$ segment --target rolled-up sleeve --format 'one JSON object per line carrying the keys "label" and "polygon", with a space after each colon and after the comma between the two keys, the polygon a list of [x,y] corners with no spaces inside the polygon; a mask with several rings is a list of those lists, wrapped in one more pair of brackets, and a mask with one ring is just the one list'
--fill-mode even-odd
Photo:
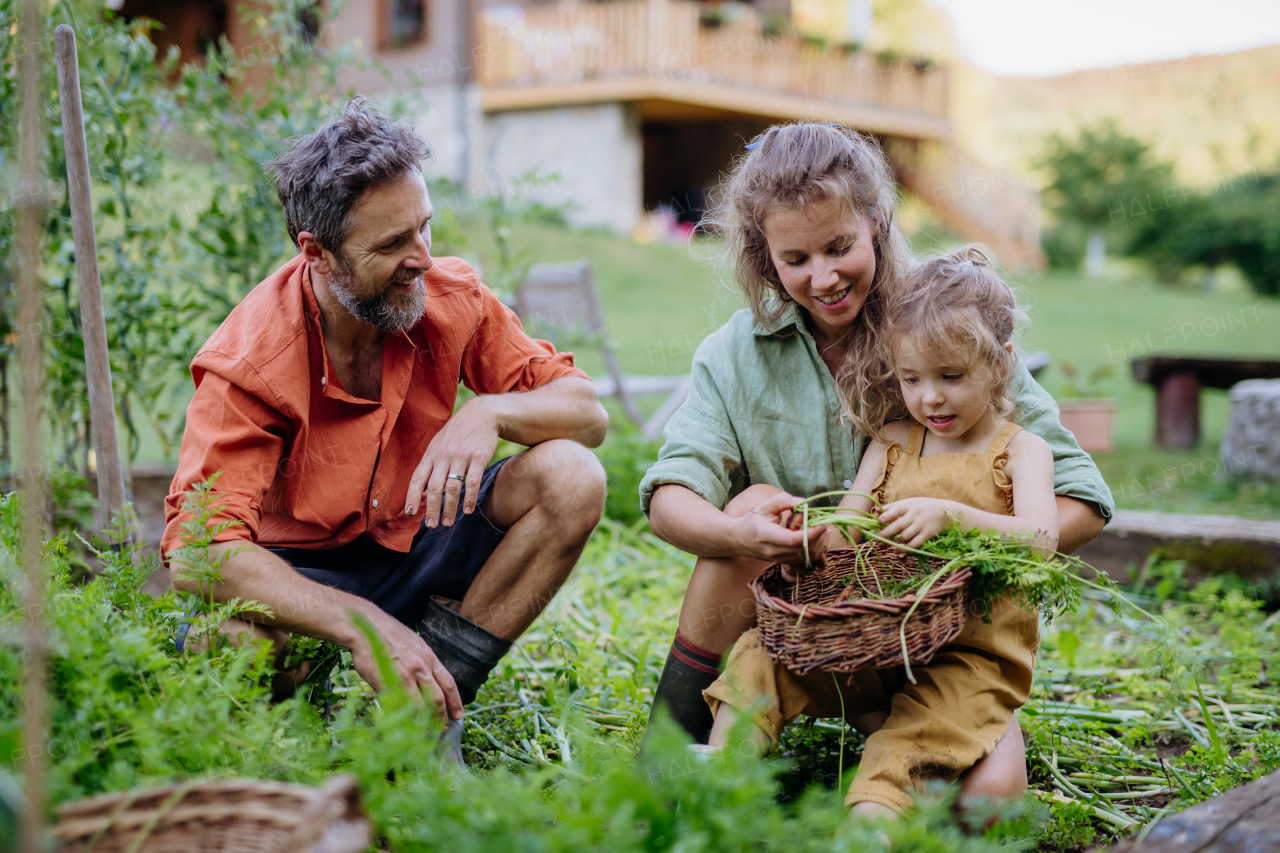
{"label": "rolled-up sleeve", "polygon": [[1110,491],[1091,456],[1080,448],[1073,434],[1061,424],[1057,405],[1053,398],[1039,386],[1024,366],[1019,365],[1019,372],[1014,381],[1019,424],[1028,431],[1038,435],[1048,443],[1054,457],[1054,482],[1055,494],[1091,502],[1097,505],[1105,520],[1110,521],[1114,512],[1114,501]]}
{"label": "rolled-up sleeve", "polygon": [[528,391],[565,376],[590,377],[574,366],[573,353],[558,352],[551,343],[533,338],[526,334],[518,317],[486,287],[480,285],[481,316],[479,325],[468,343],[462,359],[462,379],[466,387],[478,394],[491,394]]}
{"label": "rolled-up sleeve", "polygon": [[197,370],[197,387],[188,411],[178,469],[166,500],[166,526],[160,549],[165,556],[184,545],[187,532],[183,526],[193,518],[181,507],[193,487],[219,473],[215,488],[215,505],[222,506],[212,519],[212,524],[235,522],[214,536],[214,541],[257,540],[261,520],[263,499],[277,475],[290,425],[287,417],[218,374]]}
{"label": "rolled-up sleeve", "polygon": [[694,358],[690,394],[664,428],[665,443],[656,462],[647,472],[640,485],[641,507],[648,514],[653,493],[660,485],[675,484],[686,487],[719,509],[723,509],[742,479],[742,454],[729,412],[710,365],[701,351]]}

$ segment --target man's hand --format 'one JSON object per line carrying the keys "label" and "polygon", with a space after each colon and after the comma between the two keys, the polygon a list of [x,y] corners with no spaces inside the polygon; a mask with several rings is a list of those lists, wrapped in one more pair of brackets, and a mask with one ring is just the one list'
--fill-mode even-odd
{"label": "man's hand", "polygon": [[[436,713],[455,720],[463,718],[463,705],[452,676],[440,662],[428,644],[416,633],[392,617],[383,614],[374,624],[395,664],[402,681],[411,695],[420,696],[425,690],[432,699]],[[360,676],[379,691],[383,687],[377,665],[367,638],[362,633],[351,649],[353,665]]]}
{"label": "man's hand", "polygon": [[880,519],[885,526],[880,532],[881,536],[892,541],[896,541],[912,548],[918,548],[926,541],[947,528],[955,517],[962,517],[962,507],[955,502],[923,497],[915,497],[896,501],[885,506],[880,514]]}
{"label": "man's hand", "polygon": [[434,528],[442,521],[444,526],[451,526],[456,520],[459,496],[465,481],[465,499],[462,510],[465,515],[474,512],[483,473],[494,454],[499,438],[499,423],[486,397],[476,397],[457,410],[431,441],[411,480],[406,498],[405,513],[412,516],[425,508],[427,528]]}

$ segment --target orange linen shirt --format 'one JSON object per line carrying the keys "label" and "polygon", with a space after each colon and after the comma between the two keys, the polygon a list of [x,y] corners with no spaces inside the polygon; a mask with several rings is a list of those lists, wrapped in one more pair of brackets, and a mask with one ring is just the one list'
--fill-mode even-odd
{"label": "orange linen shirt", "polygon": [[519,320],[479,279],[473,268],[457,258],[438,258],[425,277],[426,314],[410,331],[385,336],[381,402],[357,399],[343,391],[326,351],[308,267],[300,254],[256,287],[215,331],[191,363],[196,390],[188,410],[178,469],[166,501],[166,528],[161,545],[164,555],[181,546],[190,516],[179,509],[191,486],[221,471],[216,488],[225,507],[213,521],[241,521],[215,537],[220,541],[243,539],[276,547],[323,549],[341,546],[365,534],[389,549],[407,553],[423,517],[403,515],[410,478],[430,442],[453,413],[459,381],[478,394],[529,391],[561,376],[587,376],[574,367],[573,357],[525,334]]}

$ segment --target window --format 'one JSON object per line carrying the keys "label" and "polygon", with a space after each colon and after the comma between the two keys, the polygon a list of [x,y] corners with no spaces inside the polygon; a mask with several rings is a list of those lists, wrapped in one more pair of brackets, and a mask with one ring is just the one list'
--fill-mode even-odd
{"label": "window", "polygon": [[426,17],[426,0],[382,0],[383,8],[383,34],[382,45],[383,49],[394,49],[407,47],[424,42],[427,36]]}
{"label": "window", "polygon": [[324,10],[317,1],[308,5],[299,3],[297,17],[302,36],[307,44],[313,44],[319,39],[320,25]]}

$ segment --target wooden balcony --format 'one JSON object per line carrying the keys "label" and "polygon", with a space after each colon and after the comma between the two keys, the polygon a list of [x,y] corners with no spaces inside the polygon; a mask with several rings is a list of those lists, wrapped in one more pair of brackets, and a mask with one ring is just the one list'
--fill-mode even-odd
{"label": "wooden balcony", "polygon": [[949,138],[947,69],[939,67],[923,68],[909,60],[886,60],[862,52],[816,44],[792,30],[767,35],[750,7],[736,3],[737,17],[714,24],[703,19],[699,4],[685,0],[606,0],[544,8],[503,7],[481,11],[477,23],[477,64],[484,109],[489,112],[610,101],[663,102],[719,114],[760,116],[772,119],[828,119],[879,134],[922,139]]}

